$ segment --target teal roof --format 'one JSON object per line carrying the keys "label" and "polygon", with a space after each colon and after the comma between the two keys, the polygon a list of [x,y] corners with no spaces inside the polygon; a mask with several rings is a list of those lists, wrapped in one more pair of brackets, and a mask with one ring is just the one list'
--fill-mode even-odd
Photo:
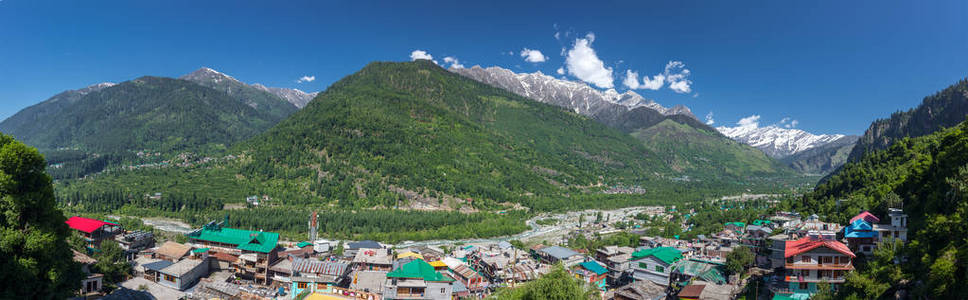
{"label": "teal roof", "polygon": [[297,247],[302,248],[304,247],[313,245],[313,244],[307,241],[303,241],[305,242],[300,242],[298,245],[297,243]]}
{"label": "teal roof", "polygon": [[604,274],[608,272],[608,270],[599,264],[593,261],[587,261],[581,263],[580,266],[599,275],[600,275]]}
{"label": "teal roof", "polygon": [[772,224],[772,221],[768,220],[764,220],[758,219],[753,221],[753,225],[760,226],[769,225],[767,224]]}
{"label": "teal roof", "polygon": [[279,233],[244,230],[224,227],[214,225],[212,226],[206,226],[201,229],[188,234],[189,238],[198,240],[235,245],[241,250],[265,253],[269,253],[278,246]]}
{"label": "teal roof", "polygon": [[428,281],[455,281],[452,278],[445,276],[436,270],[428,263],[421,259],[417,259],[400,267],[392,272],[387,273],[387,278],[419,278]]}
{"label": "teal roof", "polygon": [[210,250],[208,249],[210,248],[201,248],[197,249],[193,249],[192,252],[195,253],[204,253]]}
{"label": "teal roof", "polygon": [[682,252],[672,247],[656,247],[658,248],[645,249],[637,251],[632,254],[633,259],[637,260],[649,256],[653,256],[665,262],[670,264],[682,258]]}
{"label": "teal roof", "polygon": [[734,225],[736,226],[745,228],[746,224],[743,222],[729,222],[724,224],[727,226],[730,225]]}

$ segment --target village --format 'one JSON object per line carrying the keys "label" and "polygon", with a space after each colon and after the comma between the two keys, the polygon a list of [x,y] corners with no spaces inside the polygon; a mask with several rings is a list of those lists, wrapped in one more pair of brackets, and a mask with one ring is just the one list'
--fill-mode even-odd
{"label": "village", "polygon": [[[871,255],[878,244],[907,241],[907,217],[902,210],[892,208],[883,219],[865,211],[852,218],[848,224],[827,223],[816,215],[804,216],[794,212],[777,212],[747,224],[740,222],[724,222],[722,231],[688,240],[647,235],[639,226],[616,228],[603,222],[582,222],[583,215],[577,214],[580,222],[554,228],[567,231],[557,239],[536,235],[526,243],[520,240],[482,241],[466,243],[414,243],[394,245],[371,241],[339,241],[320,238],[315,229],[316,215],[309,216],[307,240],[298,242],[283,242],[278,233],[224,227],[227,220],[211,222],[186,234],[184,243],[157,240],[151,232],[126,230],[117,222],[73,216],[66,223],[86,241],[87,253],[75,252],[75,261],[88,266],[97,262],[91,256],[104,241],[114,241],[120,246],[133,270],[130,278],[118,283],[105,282],[104,276],[88,271],[77,299],[484,299],[501,289],[516,287],[538,279],[556,268],[562,268],[597,291],[602,299],[806,299],[826,286],[834,290],[853,269],[855,258]],[[635,246],[604,246],[593,250],[568,247],[567,236],[583,235],[590,238],[620,232],[641,233]],[[669,218],[676,208],[648,207],[620,212],[644,212],[655,218]],[[105,285],[118,285],[109,293],[105,292]]]}

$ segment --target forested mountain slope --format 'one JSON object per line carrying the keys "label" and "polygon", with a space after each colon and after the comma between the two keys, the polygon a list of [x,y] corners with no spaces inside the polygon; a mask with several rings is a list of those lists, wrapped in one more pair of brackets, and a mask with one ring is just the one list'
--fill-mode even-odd
{"label": "forested mountain slope", "polygon": [[[31,122],[3,128],[4,132],[19,138],[29,145],[42,149],[73,148],[99,153],[112,153],[143,150],[173,152],[206,148],[223,148],[258,134],[274,124],[277,118],[236,100],[224,93],[183,80],[147,76],[85,94],[63,108],[47,110],[49,113],[33,115]],[[56,102],[48,101],[37,106],[60,105]],[[16,114],[8,120],[13,122],[19,118]],[[17,115],[31,112],[25,110]]]}
{"label": "forested mountain slope", "polygon": [[908,263],[895,267],[892,261],[894,253],[887,253],[892,247],[883,244],[884,252],[868,265],[861,268],[856,276],[850,276],[842,297],[854,294],[867,299],[893,296],[887,293],[899,287],[899,282],[909,282],[903,287],[912,289],[916,294],[938,299],[959,298],[968,293],[968,285],[959,284],[967,280],[968,258],[968,122],[922,137],[897,139],[887,149],[870,152],[856,161],[849,163],[801,200],[793,203],[793,209],[809,214],[815,212],[825,215],[842,224],[864,209],[883,216],[889,207],[902,207],[909,216],[909,244],[895,253],[907,257]]}
{"label": "forested mountain slope", "polygon": [[686,106],[678,105],[669,109],[630,90],[621,94],[613,90],[599,91],[584,83],[559,79],[539,73],[517,73],[498,67],[483,68],[476,66],[464,69],[451,68],[450,71],[539,102],[556,105],[586,116],[615,129],[632,135],[669,167],[687,176],[705,178],[726,177],[731,179],[755,176],[796,176],[790,169],[751,147],[731,140],[713,128],[699,121]]}
{"label": "forested mountain slope", "polygon": [[880,119],[873,122],[851,151],[848,161],[857,161],[866,153],[876,150],[885,149],[896,141],[906,137],[916,137],[929,134],[946,127],[954,126],[963,121],[968,113],[968,79],[964,79],[931,96],[926,97],[918,107],[902,112],[896,112],[887,119]]}

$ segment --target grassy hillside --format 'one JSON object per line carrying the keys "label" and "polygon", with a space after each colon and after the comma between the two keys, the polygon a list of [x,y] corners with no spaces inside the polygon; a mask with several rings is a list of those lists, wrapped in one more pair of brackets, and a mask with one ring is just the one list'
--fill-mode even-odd
{"label": "grassy hillside", "polygon": [[[892,296],[891,291],[901,287],[914,291],[916,296],[935,298],[957,298],[968,293],[968,286],[958,283],[968,279],[968,218],[968,122],[926,136],[896,140],[888,149],[868,153],[857,161],[849,163],[801,200],[793,203],[793,208],[805,213],[821,213],[842,224],[862,210],[869,210],[882,217],[889,207],[903,207],[909,218],[909,244],[902,248],[885,247],[877,259],[862,267],[857,275],[848,277],[847,287],[841,296],[845,297],[851,294],[868,299]],[[906,256],[909,262],[896,267],[893,263],[894,255]],[[842,200],[838,206],[836,200]],[[899,282],[908,283],[902,286]]]}

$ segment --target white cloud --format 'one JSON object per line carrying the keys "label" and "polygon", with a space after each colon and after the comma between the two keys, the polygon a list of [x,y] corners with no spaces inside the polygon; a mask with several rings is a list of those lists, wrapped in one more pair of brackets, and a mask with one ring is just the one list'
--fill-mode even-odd
{"label": "white cloud", "polygon": [[568,73],[583,81],[590,83],[600,88],[614,88],[612,72],[612,68],[606,68],[603,61],[599,59],[595,51],[591,46],[595,38],[594,33],[588,33],[585,38],[580,38],[576,40],[572,49],[567,51],[566,64]]}
{"label": "white cloud", "polygon": [[692,81],[687,78],[690,74],[690,70],[686,69],[684,63],[680,61],[669,61],[667,64],[663,73],[665,76],[670,89],[677,93],[690,93],[691,89]]}
{"label": "white cloud", "polygon": [[798,120],[792,120],[790,123],[788,128],[795,128],[797,127],[799,123]]}
{"label": "white cloud", "polygon": [[412,51],[410,55],[411,61],[415,61],[419,59],[429,60],[436,64],[438,64],[439,63],[435,60],[434,60],[432,55],[427,52],[423,50],[416,50]]}
{"label": "white cloud", "polygon": [[460,69],[464,68],[464,65],[460,63],[458,59],[454,57],[448,56],[443,59],[445,63],[449,63],[450,64],[450,68]]}
{"label": "white cloud", "polygon": [[316,78],[313,74],[313,76],[306,75],[308,76],[303,76],[299,78],[296,82],[299,83],[311,82],[315,80]]}
{"label": "white cloud", "polygon": [[627,69],[625,79],[623,80],[623,84],[630,89],[635,89],[639,88],[640,84],[638,80],[638,73]]}
{"label": "white cloud", "polygon": [[564,75],[565,73],[565,71],[563,67],[559,67],[556,71],[556,73],[560,75]]}
{"label": "white cloud", "polygon": [[713,112],[709,112],[705,117],[705,124],[709,125],[713,125],[715,123],[714,116]]}
{"label": "white cloud", "polygon": [[644,76],[642,80],[643,80],[642,88],[646,89],[655,90],[659,90],[663,86],[666,76],[662,74],[656,74],[650,80],[649,76]]}
{"label": "white cloud", "polygon": [[758,128],[759,126],[759,122],[760,116],[758,115],[753,115],[743,118],[737,122],[738,127],[754,128]]}
{"label": "white cloud", "polygon": [[560,40],[560,32],[555,32],[554,37],[556,40]]}
{"label": "white cloud", "polygon": [[529,49],[525,48],[520,52],[520,56],[524,58],[526,62],[536,63],[545,62],[547,58],[541,51],[537,50]]}

